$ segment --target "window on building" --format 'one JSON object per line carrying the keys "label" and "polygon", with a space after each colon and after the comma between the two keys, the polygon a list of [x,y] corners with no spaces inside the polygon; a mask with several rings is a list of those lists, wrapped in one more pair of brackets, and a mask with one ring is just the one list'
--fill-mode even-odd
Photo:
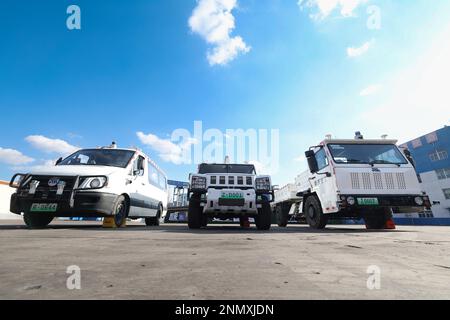
{"label": "window on building", "polygon": [[434,133],[431,133],[425,136],[426,141],[430,144],[435,142],[439,140],[438,139],[436,132],[432,132]]}
{"label": "window on building", "polygon": [[411,142],[412,146],[414,149],[422,146],[422,143],[420,138],[416,139]]}
{"label": "window on building", "polygon": [[437,177],[440,180],[442,180],[450,178],[450,168],[443,168],[445,169],[441,169],[435,170]]}
{"label": "window on building", "polygon": [[446,150],[437,150],[434,152],[429,154],[429,157],[431,161],[436,161],[448,159],[448,154]]}
{"label": "window on building", "polygon": [[447,189],[443,189],[443,192],[446,199],[450,199],[450,188],[445,188]]}

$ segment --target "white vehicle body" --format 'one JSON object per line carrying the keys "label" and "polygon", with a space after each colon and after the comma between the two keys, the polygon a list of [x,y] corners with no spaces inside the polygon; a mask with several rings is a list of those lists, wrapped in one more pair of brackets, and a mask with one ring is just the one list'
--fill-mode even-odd
{"label": "white vehicle body", "polygon": [[[394,209],[398,212],[404,212],[422,210],[430,205],[428,197],[421,189],[414,166],[409,160],[396,146],[397,140],[333,139],[323,140],[318,146],[311,147],[309,155],[313,157],[312,161],[319,164],[317,170],[308,170],[297,176],[295,183],[284,187],[276,192],[274,206],[278,216],[280,214],[285,218],[289,216],[303,217],[305,212],[305,202],[308,197],[313,196],[318,199],[323,214],[359,218],[364,211],[373,210],[379,208]],[[375,149],[388,150],[370,162],[359,161],[344,158],[351,152],[356,154],[358,150]],[[392,157],[399,160],[397,164],[389,163],[382,157]]]}
{"label": "white vehicle body", "polygon": [[[34,210],[56,217],[105,217],[114,215],[113,207],[120,196],[124,196],[128,204],[127,217],[135,219],[140,218],[162,218],[166,215],[168,200],[168,189],[166,176],[150,158],[141,151],[133,149],[99,148],[80,150],[63,160],[59,160],[57,165],[33,171],[29,173],[16,175],[11,182],[11,186],[15,184],[14,180],[19,181],[15,186],[18,191],[11,197],[11,211],[17,214],[28,213]],[[95,164],[93,157],[100,155],[114,161],[114,155],[120,155],[122,162],[120,166]]]}

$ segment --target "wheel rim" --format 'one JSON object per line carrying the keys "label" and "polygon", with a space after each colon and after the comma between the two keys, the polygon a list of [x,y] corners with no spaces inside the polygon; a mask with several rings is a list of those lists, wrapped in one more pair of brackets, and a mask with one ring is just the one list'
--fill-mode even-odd
{"label": "wheel rim", "polygon": [[115,216],[115,220],[117,225],[118,225],[122,224],[125,214],[125,207],[124,202],[120,202],[116,209]]}

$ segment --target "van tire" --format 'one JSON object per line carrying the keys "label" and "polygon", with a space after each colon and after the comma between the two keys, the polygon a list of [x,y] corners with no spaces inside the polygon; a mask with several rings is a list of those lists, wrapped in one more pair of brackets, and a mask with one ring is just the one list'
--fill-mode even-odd
{"label": "van tire", "polygon": [[269,203],[265,201],[262,205],[262,207],[258,209],[258,214],[255,218],[255,223],[258,230],[268,230],[271,228],[272,216],[272,211]]}
{"label": "van tire", "polygon": [[205,224],[205,220],[203,216],[203,209],[200,204],[200,195],[192,195],[190,201],[189,199],[188,216],[188,225],[189,229],[199,229]]}
{"label": "van tire", "polygon": [[113,214],[115,226],[119,228],[123,226],[126,222],[127,216],[128,218],[129,208],[129,204],[125,196],[121,195],[117,199],[116,203],[113,209]]}
{"label": "van tire", "polygon": [[54,218],[53,216],[44,214],[30,213],[25,213],[23,217],[24,221],[28,228],[33,229],[41,229],[47,227],[51,222]]}
{"label": "van tire", "polygon": [[286,209],[286,205],[284,204],[280,204],[276,206],[275,211],[276,215],[277,223],[279,227],[287,227],[288,222],[289,218],[289,213]]}
{"label": "van tire", "polygon": [[163,207],[159,206],[156,217],[151,217],[145,218],[146,227],[147,226],[160,226],[160,221],[162,212],[162,208]]}
{"label": "van tire", "polygon": [[328,217],[324,214],[320,202],[316,196],[309,196],[305,202],[304,211],[307,222],[311,228],[316,229],[324,229],[326,226],[328,221]]}

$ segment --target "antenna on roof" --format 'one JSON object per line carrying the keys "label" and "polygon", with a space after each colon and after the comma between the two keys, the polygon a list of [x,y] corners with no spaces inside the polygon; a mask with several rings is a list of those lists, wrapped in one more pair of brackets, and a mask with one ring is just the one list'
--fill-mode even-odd
{"label": "antenna on roof", "polygon": [[383,134],[382,136],[381,134],[381,139],[386,140],[388,136],[387,134]]}
{"label": "antenna on roof", "polygon": [[355,139],[358,140],[363,140],[364,138],[360,131],[356,131],[358,132],[355,132]]}
{"label": "antenna on roof", "polygon": [[327,134],[325,137],[326,140],[331,140],[332,139],[332,135],[331,134]]}
{"label": "antenna on roof", "polygon": [[225,165],[226,164],[230,164],[230,157],[228,156],[226,156],[224,160]]}
{"label": "antenna on roof", "polygon": [[111,149],[117,149],[117,145],[115,141],[114,140],[110,146]]}

